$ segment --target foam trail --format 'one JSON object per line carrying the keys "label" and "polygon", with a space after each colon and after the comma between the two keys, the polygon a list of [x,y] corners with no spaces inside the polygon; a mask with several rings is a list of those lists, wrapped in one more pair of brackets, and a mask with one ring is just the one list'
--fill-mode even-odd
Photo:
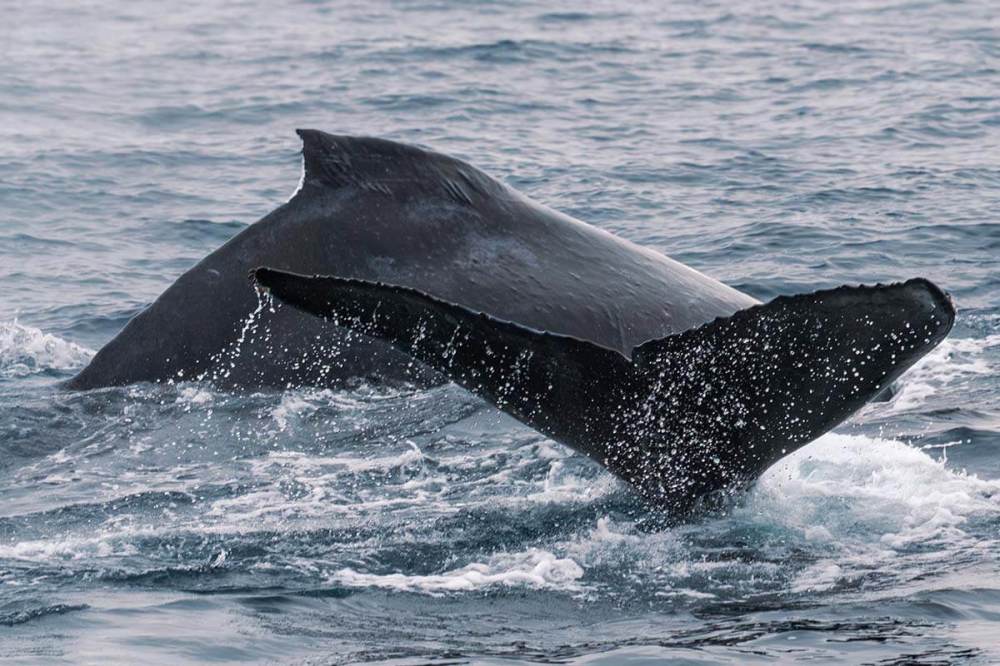
{"label": "foam trail", "polygon": [[425,575],[407,575],[402,573],[382,574],[363,573],[347,567],[335,572],[334,579],[340,584],[355,587],[376,587],[404,591],[415,591],[436,595],[449,592],[468,592],[496,586],[540,588],[576,589],[578,580],[583,576],[583,569],[572,559],[560,558],[548,551],[533,548],[525,552],[498,556],[485,563],[472,563],[463,567],[439,574]]}

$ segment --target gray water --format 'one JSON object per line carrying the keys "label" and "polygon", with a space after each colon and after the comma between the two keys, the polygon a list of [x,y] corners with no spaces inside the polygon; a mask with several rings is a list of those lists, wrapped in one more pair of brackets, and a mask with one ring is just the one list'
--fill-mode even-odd
{"label": "gray water", "polygon": [[[0,657],[19,663],[353,662],[442,663],[533,661],[568,663],[988,663],[1000,661],[996,622],[1000,617],[1000,223],[1000,9],[992,2],[677,2],[656,9],[623,2],[541,3],[295,3],[281,8],[252,0],[216,3],[0,3],[0,581]],[[728,513],[670,529],[645,520],[627,489],[602,469],[506,418],[453,385],[426,390],[361,385],[345,391],[294,390],[237,396],[194,383],[66,393],[58,386],[185,269],[291,195],[301,172],[296,126],[416,142],[466,159],[545,203],[678,259],[761,299],[848,283],[928,277],[951,291],[961,311],[953,336],[902,379],[895,396],[778,464]]]}

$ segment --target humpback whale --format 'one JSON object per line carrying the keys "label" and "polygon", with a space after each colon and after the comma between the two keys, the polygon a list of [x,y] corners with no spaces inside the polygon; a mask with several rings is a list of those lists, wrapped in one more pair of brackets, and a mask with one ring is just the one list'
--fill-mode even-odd
{"label": "humpback whale", "polygon": [[[303,165],[301,186],[288,202],[245,229],[182,275],[97,353],[88,366],[69,382],[69,388],[84,389],[138,382],[204,379],[223,387],[336,386],[357,378],[434,383],[445,379],[379,338],[355,334],[348,345],[345,330],[289,307],[260,312],[256,328],[267,336],[254,336],[243,330],[259,299],[245,275],[258,265],[304,274],[334,275],[406,286],[527,327],[586,340],[627,354],[639,343],[686,330],[757,304],[756,300],[667,257],[541,205],[460,160],[412,146],[379,139],[338,136],[314,130],[301,130]],[[318,353],[318,344],[338,350],[334,360]]]}
{"label": "humpback whale", "polygon": [[[764,304],[685,265],[541,205],[458,159],[391,141],[301,130],[303,171],[300,187],[288,202],[235,236],[186,272],[99,351],[68,387],[83,389],[145,381],[207,380],[224,387],[336,386],[359,378],[426,383],[453,380],[535,429],[590,456],[633,485],[649,501],[681,513],[749,483],[776,460],[840,423],[944,338],[955,320],[950,298],[926,280],[781,297]],[[260,287],[293,307],[266,308],[258,295]]]}
{"label": "humpback whale", "polygon": [[916,279],[897,284],[840,288],[795,296],[784,296],[702,325],[638,345],[628,353],[575,337],[538,330],[438,298],[410,287],[329,276],[305,276],[259,267],[251,277],[268,292],[300,310],[394,345],[538,431],[595,459],[636,488],[645,500],[679,515],[710,504],[751,483],[773,463],[840,423],[882,390],[948,334],[956,314],[949,297],[928,280]]}

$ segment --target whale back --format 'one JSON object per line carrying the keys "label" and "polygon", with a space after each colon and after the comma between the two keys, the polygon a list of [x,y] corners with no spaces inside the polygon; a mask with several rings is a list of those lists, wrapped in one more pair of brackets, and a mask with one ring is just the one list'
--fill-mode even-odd
{"label": "whale back", "polygon": [[[70,385],[75,388],[175,379],[206,378],[227,386],[337,385],[356,378],[434,382],[441,377],[379,340],[356,336],[349,340],[331,324],[289,309],[260,311],[247,325],[260,303],[247,278],[248,270],[262,265],[303,274],[328,274],[408,286],[433,296],[531,328],[571,336],[626,353],[644,341],[683,331],[757,303],[754,299],[665,256],[541,205],[462,161],[416,147],[379,139],[331,135],[317,130],[301,130],[304,171],[301,187],[287,203],[247,228],[185,273],[102,349]],[[336,359],[316,352],[318,340],[341,340]]]}

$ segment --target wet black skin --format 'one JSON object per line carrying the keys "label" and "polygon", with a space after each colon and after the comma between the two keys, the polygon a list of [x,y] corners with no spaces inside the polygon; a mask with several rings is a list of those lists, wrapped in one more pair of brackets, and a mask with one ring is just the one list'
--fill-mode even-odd
{"label": "wet black skin", "polygon": [[107,344],[68,386],[78,389],[151,381],[205,379],[224,387],[336,386],[353,379],[444,381],[411,358],[379,340],[354,335],[351,345],[341,344],[336,364],[315,352],[318,339],[327,344],[345,334],[336,327],[290,308],[261,313],[256,329],[269,331],[267,340],[251,334],[235,345],[259,300],[246,278],[248,270],[263,265],[304,274],[329,274],[406,286],[525,326],[581,338],[626,354],[640,342],[686,330],[758,303],[754,299],[673,260],[538,204],[460,160],[411,146],[378,139],[338,136],[302,129],[304,172],[302,188],[289,202],[246,229],[189,270]]}
{"label": "wet black skin", "polygon": [[[377,337],[430,366],[538,431],[591,457],[634,486],[646,501],[680,515],[749,484],[774,462],[842,422],[946,337],[956,314],[948,296],[923,278],[892,285],[849,287],[777,299],[685,331],[645,342],[626,353],[591,342],[513,324],[410,288],[335,277],[310,277],[262,268],[253,273],[256,282],[286,304],[361,334]],[[334,356],[342,339],[330,339],[319,352]]]}

